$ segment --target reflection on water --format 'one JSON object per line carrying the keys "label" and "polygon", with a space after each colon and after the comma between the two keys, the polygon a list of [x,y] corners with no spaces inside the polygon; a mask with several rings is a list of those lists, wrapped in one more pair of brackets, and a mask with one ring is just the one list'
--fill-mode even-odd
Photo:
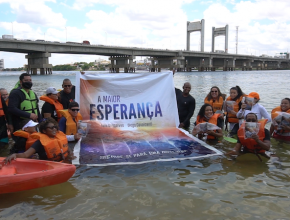
{"label": "reflection on water", "polygon": [[[194,161],[190,160],[154,163],[126,166],[91,167],[79,166],[74,176],[66,183],[28,191],[0,195],[0,219],[7,219],[289,219],[290,174],[290,144],[277,141],[273,139],[271,148],[280,159],[280,163],[263,159],[261,163],[255,155],[245,155],[234,160],[229,160],[224,157],[207,158]],[[290,71],[256,71],[246,72],[236,71],[234,72],[205,72],[177,73],[174,77],[175,86],[181,89],[184,82],[189,81],[192,85],[191,94],[195,97],[197,105],[191,124],[193,124],[198,111],[211,86],[216,85],[226,94],[232,86],[239,85],[246,94],[255,91],[259,93],[261,98],[260,103],[269,111],[279,105],[282,98],[290,96],[288,87],[290,76]],[[63,78],[69,78],[75,84],[75,72],[54,72],[53,75],[43,76],[33,76],[34,89],[39,97],[51,85],[60,90]],[[5,87],[9,90],[13,87],[17,80],[19,73],[6,73],[0,72],[0,87]],[[225,153],[235,146],[225,140],[215,143],[215,147]]]}

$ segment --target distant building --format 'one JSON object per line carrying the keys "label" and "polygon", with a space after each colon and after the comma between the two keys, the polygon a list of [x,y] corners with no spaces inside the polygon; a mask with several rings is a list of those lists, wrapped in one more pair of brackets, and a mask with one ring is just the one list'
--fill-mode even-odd
{"label": "distant building", "polygon": [[0,70],[1,72],[4,68],[4,59],[0,59]]}

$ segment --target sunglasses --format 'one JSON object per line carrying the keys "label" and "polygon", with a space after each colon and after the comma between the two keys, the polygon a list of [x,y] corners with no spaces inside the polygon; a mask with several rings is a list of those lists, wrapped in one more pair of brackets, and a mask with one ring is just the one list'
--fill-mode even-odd
{"label": "sunglasses", "polygon": [[213,93],[217,93],[219,91],[210,91]]}
{"label": "sunglasses", "polygon": [[71,87],[73,85],[63,85],[63,87]]}
{"label": "sunglasses", "polygon": [[58,127],[56,126],[50,126],[52,127],[47,127],[45,128],[54,129],[58,129]]}
{"label": "sunglasses", "polygon": [[78,112],[80,109],[70,109],[75,112],[76,110]]}

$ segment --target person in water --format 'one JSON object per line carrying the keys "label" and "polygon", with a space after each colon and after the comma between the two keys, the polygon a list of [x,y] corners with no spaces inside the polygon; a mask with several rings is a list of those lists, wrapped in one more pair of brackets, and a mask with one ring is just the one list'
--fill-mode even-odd
{"label": "person in water", "polygon": [[276,121],[277,121],[277,117],[280,115],[280,117],[279,124],[275,124],[273,123],[271,124],[270,133],[274,138],[283,140],[290,141],[290,122],[289,117],[283,116],[282,117],[281,112],[282,112],[290,114],[290,99],[288,98],[283,98],[280,105],[272,110],[271,115],[273,122]]}
{"label": "person in water", "polygon": [[68,142],[66,136],[63,132],[59,131],[57,122],[52,118],[47,118],[42,121],[39,126],[40,133],[35,133],[31,134],[31,137],[37,139],[37,140],[29,149],[22,153],[15,153],[9,156],[4,160],[4,164],[9,163],[17,158],[30,158],[33,154],[38,153],[40,160],[48,160],[55,161],[59,162],[65,160],[69,155],[69,151]]}
{"label": "person in water", "polygon": [[43,118],[46,118],[51,117],[57,121],[59,121],[61,117],[61,114],[56,111],[61,110],[63,110],[63,106],[58,100],[58,91],[53,87],[49,87],[46,91],[46,95],[41,96],[40,99],[41,100],[45,101],[45,102],[42,107],[42,111],[41,113]]}
{"label": "person in water", "polygon": [[[242,102],[241,104],[242,99],[245,95],[239,86],[235,86],[237,87],[232,87],[230,90],[230,95],[226,100],[226,110],[227,114],[226,118],[226,122],[228,122],[230,126],[230,131],[229,135],[232,136],[236,134],[239,128],[239,120],[236,115],[241,108]],[[232,105],[230,107],[228,104],[229,102],[227,101],[232,101]],[[227,128],[227,123],[226,126]]]}
{"label": "person in water", "polygon": [[82,120],[82,117],[80,113],[79,112],[79,105],[78,103],[73,101],[74,102],[70,102],[67,110],[63,110],[57,111],[63,116],[60,120],[59,123],[60,131],[61,131],[67,135],[68,141],[75,141],[80,139],[81,138],[81,134],[80,133],[79,134],[77,129],[79,120]]}
{"label": "person in water", "polygon": [[209,104],[204,104],[201,108],[197,116],[197,121],[196,119],[195,125],[199,125],[198,124],[207,122],[217,126],[221,129],[213,130],[207,130],[206,132],[199,131],[197,128],[197,126],[195,126],[192,132],[192,133],[194,136],[198,134],[198,138],[201,139],[205,136],[205,132],[207,136],[208,141],[209,140],[215,140],[223,136],[222,129],[222,121],[224,120],[219,118],[220,114],[218,114],[214,113],[213,107]]}
{"label": "person in water", "polygon": [[63,90],[59,92],[60,101],[63,106],[63,109],[68,109],[68,107],[69,103],[75,100],[75,85],[74,87],[69,79],[64,79],[63,82],[62,86]]}
{"label": "person in water", "polygon": [[179,123],[179,128],[181,128],[188,129],[190,125],[190,120],[194,113],[195,107],[195,100],[189,93],[191,90],[191,84],[187,82],[185,82],[183,88],[183,92],[181,93],[176,93],[178,111],[180,124]]}
{"label": "person in water", "polygon": [[39,109],[38,105],[38,101],[39,101],[37,96],[31,89],[33,85],[31,77],[32,76],[26,73],[24,73],[19,76],[20,82],[20,88],[13,89],[10,93],[9,98],[8,109],[12,116],[13,126],[15,130],[17,130],[21,129],[20,122],[26,118],[30,119],[36,122],[40,122],[42,118]]}
{"label": "person in water", "polygon": [[4,100],[3,97],[0,97],[0,148],[4,147],[8,142],[8,135],[7,131],[12,132],[13,132],[13,130],[12,119],[8,109]]}
{"label": "person in water", "polygon": [[267,120],[259,121],[260,125],[258,134],[254,133],[256,132],[251,132],[247,138],[245,136],[245,128],[246,124],[245,122],[251,122],[257,123],[258,122],[258,118],[256,114],[252,112],[249,112],[245,117],[245,121],[238,130],[238,138],[237,143],[233,150],[228,153],[228,155],[241,155],[247,153],[253,153],[257,155],[260,160],[262,160],[261,159],[259,155],[265,156],[263,157],[269,158],[269,156],[265,153],[270,150],[270,144],[271,146],[270,138],[270,134],[269,130],[266,129],[265,126]]}
{"label": "person in water", "polygon": [[[267,119],[267,123],[270,122],[271,122],[271,117],[269,113],[267,111],[262,105],[258,103],[260,101],[260,97],[258,93],[256,92],[252,92],[246,97],[253,98],[254,98],[254,102],[252,107],[251,110],[246,110],[247,104],[245,103],[244,102],[241,106],[241,108],[237,114],[237,118],[244,118],[244,115],[246,115],[250,112],[252,112],[256,114],[258,119],[259,120],[263,119],[261,118]],[[241,123],[240,124],[241,126]]]}
{"label": "person in water", "polygon": [[4,100],[7,106],[8,106],[8,104],[9,98],[8,100],[9,95],[8,91],[4,88],[0,88],[0,92],[1,96]]}
{"label": "person in water", "polygon": [[224,114],[222,113],[223,111],[223,106],[226,95],[221,93],[221,92],[219,88],[220,87],[214,86],[210,89],[210,91],[206,97],[205,97],[204,101],[205,105],[206,103],[211,105],[213,108],[214,112],[220,113],[220,114],[219,118],[223,121],[221,121],[222,123],[221,128],[223,128],[224,124]]}
{"label": "person in water", "polygon": [[24,119],[21,123],[22,129],[16,131],[12,134],[16,137],[16,140],[14,146],[11,148],[10,153],[22,153],[29,149],[37,139],[31,137],[32,134],[37,132],[36,129],[36,125],[38,125],[38,123],[33,121],[29,119]]}

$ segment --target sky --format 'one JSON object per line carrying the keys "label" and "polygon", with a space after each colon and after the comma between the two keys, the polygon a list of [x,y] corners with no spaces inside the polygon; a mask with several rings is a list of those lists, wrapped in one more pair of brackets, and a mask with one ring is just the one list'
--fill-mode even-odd
{"label": "sky", "polygon": [[[91,44],[113,45],[162,49],[182,50],[186,48],[186,21],[196,21],[205,20],[205,51],[210,52],[212,39],[212,27],[220,28],[229,25],[229,53],[256,55],[266,54],[272,56],[290,50],[290,18],[289,14],[290,0],[253,0],[249,1],[229,0],[219,0],[215,1],[205,0],[109,0],[0,0],[0,35],[13,34],[15,39],[24,39],[54,41],[64,42],[68,41],[81,42],[88,39]],[[102,57],[95,55],[82,55],[52,54],[48,62],[53,65],[64,64],[75,62],[91,62],[100,58],[108,61],[108,57]],[[0,59],[4,59],[5,68],[21,67],[26,63],[25,54],[17,53],[0,52]],[[191,50],[200,51],[200,32],[192,32],[190,46]],[[225,36],[217,36],[215,40],[215,50],[224,50]],[[236,51],[237,33],[238,35],[238,51]]]}

